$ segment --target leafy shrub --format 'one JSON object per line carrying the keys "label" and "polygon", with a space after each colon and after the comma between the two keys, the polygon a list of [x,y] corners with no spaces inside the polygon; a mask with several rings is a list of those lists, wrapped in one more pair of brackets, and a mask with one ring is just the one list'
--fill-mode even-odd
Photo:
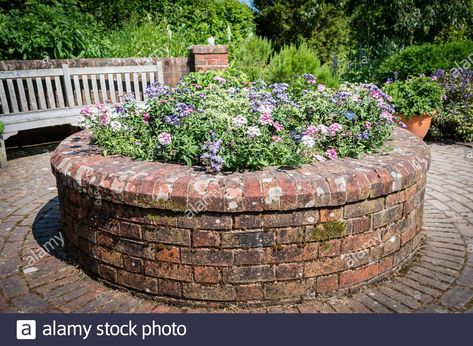
{"label": "leafy shrub", "polygon": [[214,72],[189,75],[174,91],[156,82],[147,88],[147,100],[145,106],[138,106],[130,95],[126,96],[122,104],[110,109],[100,105],[84,108],[81,112],[84,125],[92,129],[94,141],[104,149],[104,154],[119,154],[143,160],[153,160],[203,166],[210,172],[244,169],[257,169],[267,166],[279,166],[296,165],[346,156],[354,156],[379,150],[390,134],[393,125],[392,108],[387,101],[387,97],[375,85],[345,85],[340,90],[327,88],[317,83],[313,75],[305,74],[303,90],[281,83],[269,85],[261,81],[250,83],[231,76],[228,80],[222,75]]}
{"label": "leafy shrub", "polygon": [[407,119],[408,119],[416,115],[428,115],[441,108],[442,104],[442,98],[444,94],[443,90],[438,84],[430,78],[426,77],[413,77],[405,81],[399,81],[388,83],[386,83],[384,88],[385,92],[391,96],[396,112],[403,115]]}
{"label": "leafy shrub", "polygon": [[441,44],[426,44],[408,47],[402,50],[397,54],[392,55],[385,59],[379,67],[378,76],[380,81],[390,77],[395,73],[398,78],[403,80],[411,76],[422,74],[430,74],[439,69],[449,69],[458,67],[457,64],[461,66],[464,60],[470,60],[470,65],[473,58],[473,41],[460,41]]}
{"label": "leafy shrub", "polygon": [[314,50],[310,49],[305,42],[298,46],[292,45],[286,46],[272,57],[265,71],[266,79],[270,82],[288,82],[304,73],[309,73],[315,75],[318,79],[319,82],[332,86],[337,86],[338,82],[337,78],[333,76],[329,68],[326,66],[321,67],[320,62]]}
{"label": "leafy shrub", "polygon": [[100,26],[91,15],[79,11],[74,0],[67,0],[62,2],[54,2],[50,5],[38,2],[26,2],[24,10],[14,9],[5,14],[0,13],[0,59],[42,59],[46,57],[57,58],[101,57],[106,55],[106,49],[101,42]]}
{"label": "leafy shrub", "polygon": [[273,50],[271,42],[265,38],[262,38],[251,34],[250,36],[238,44],[231,46],[230,56],[232,67],[240,70],[246,74],[253,81],[265,78],[264,77],[264,72],[269,62]]}
{"label": "leafy shrub", "polygon": [[5,127],[4,123],[0,121],[0,133],[1,135],[4,131]]}
{"label": "leafy shrub", "polygon": [[189,48],[192,44],[196,42],[191,32],[184,30],[173,30],[170,25],[157,18],[149,16],[139,21],[134,19],[129,22],[119,29],[111,32],[107,37],[108,43],[110,50],[108,54],[111,57],[145,57],[156,56],[160,57],[187,56]]}
{"label": "leafy shrub", "polygon": [[445,89],[445,96],[443,100],[443,109],[433,117],[433,121],[431,135],[435,137],[446,138],[452,138],[464,141],[473,141],[473,71],[465,69],[458,69],[446,72],[442,70],[436,71],[432,77],[437,80],[440,85]]}

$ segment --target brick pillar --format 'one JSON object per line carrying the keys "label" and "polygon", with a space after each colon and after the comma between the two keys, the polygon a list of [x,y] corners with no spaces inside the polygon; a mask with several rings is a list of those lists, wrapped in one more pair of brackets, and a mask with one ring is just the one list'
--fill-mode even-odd
{"label": "brick pillar", "polygon": [[193,63],[194,71],[223,70],[228,69],[228,46],[224,45],[195,45],[190,48]]}

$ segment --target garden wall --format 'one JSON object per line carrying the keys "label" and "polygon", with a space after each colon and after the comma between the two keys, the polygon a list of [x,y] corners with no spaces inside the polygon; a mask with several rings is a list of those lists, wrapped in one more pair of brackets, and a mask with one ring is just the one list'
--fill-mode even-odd
{"label": "garden wall", "polygon": [[395,128],[393,139],[387,145],[395,149],[387,155],[373,155],[360,159],[343,159],[283,170],[270,168],[255,172],[210,175],[198,169],[181,165],[134,161],[127,158],[101,156],[98,148],[90,145],[90,133],[82,132],[71,136],[60,145],[52,156],[52,167],[57,179],[67,250],[88,273],[113,285],[141,292],[165,301],[183,304],[269,304],[295,302],[342,290],[349,290],[379,278],[400,267],[414,252],[419,245],[426,177],[430,161],[429,151],[423,142],[405,130]]}

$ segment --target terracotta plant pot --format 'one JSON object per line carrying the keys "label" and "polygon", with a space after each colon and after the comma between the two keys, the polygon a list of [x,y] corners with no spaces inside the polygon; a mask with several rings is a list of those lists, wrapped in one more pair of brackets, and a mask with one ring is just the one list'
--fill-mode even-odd
{"label": "terracotta plant pot", "polygon": [[423,139],[429,131],[431,124],[432,114],[425,114],[418,116],[417,115],[410,117],[408,121],[403,115],[400,115],[401,121],[406,125],[408,130],[413,133],[419,137]]}

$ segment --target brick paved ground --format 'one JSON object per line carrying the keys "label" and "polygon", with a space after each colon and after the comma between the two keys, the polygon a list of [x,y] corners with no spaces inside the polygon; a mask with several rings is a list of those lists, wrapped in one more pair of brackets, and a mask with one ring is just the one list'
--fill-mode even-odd
{"label": "brick paved ground", "polygon": [[[0,311],[43,312],[197,312],[206,310],[178,308],[139,298],[126,292],[113,290],[88,277],[70,260],[60,247],[47,242],[60,232],[57,192],[53,176],[50,171],[48,152],[11,160],[7,169],[0,169]],[[428,179],[424,217],[424,244],[413,262],[399,273],[377,284],[372,285],[355,294],[319,299],[297,305],[245,310],[228,307],[225,311],[234,312],[473,312],[473,159],[465,159],[465,146],[432,144],[432,166]],[[55,249],[48,255],[41,246]]]}

